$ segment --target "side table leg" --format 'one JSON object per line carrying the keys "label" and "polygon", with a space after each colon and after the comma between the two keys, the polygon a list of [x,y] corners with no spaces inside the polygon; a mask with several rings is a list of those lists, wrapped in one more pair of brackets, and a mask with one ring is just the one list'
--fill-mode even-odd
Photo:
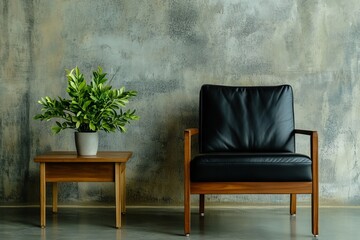
{"label": "side table leg", "polygon": [[58,211],[58,206],[57,208],[58,202],[58,184],[57,182],[53,182],[52,185],[52,198],[53,204],[52,209],[53,213],[57,213]]}
{"label": "side table leg", "polygon": [[122,199],[121,210],[122,214],[125,214],[126,212],[126,173],[126,167],[125,163],[122,163],[121,166],[121,195]]}
{"label": "side table leg", "polygon": [[121,183],[120,171],[121,171],[120,167],[120,163],[115,163],[115,195],[116,213],[116,228],[120,228],[121,226],[121,213],[120,215],[121,207],[121,202],[122,198],[120,189]]}
{"label": "side table leg", "polygon": [[46,224],[46,189],[45,168],[45,163],[40,163],[40,224],[41,228],[45,228]]}

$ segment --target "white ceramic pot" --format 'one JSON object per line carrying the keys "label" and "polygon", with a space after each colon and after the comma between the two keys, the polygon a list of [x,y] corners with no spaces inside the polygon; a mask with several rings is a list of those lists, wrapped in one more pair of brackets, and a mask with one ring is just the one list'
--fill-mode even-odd
{"label": "white ceramic pot", "polygon": [[78,155],[82,155],[87,156],[95,155],[97,154],[98,146],[98,132],[75,132],[75,141],[77,152]]}

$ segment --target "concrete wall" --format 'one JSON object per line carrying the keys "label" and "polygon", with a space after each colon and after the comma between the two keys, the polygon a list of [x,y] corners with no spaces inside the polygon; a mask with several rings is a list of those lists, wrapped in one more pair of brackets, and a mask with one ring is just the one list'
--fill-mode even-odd
{"label": "concrete wall", "polygon": [[[1,0],[0,5],[0,172],[0,203],[38,203],[39,166],[32,161],[34,156],[49,150],[74,150],[73,132],[69,130],[53,136],[50,131],[51,124],[33,120],[33,116],[41,110],[36,101],[43,96],[65,96],[66,80],[64,70],[78,66],[88,76],[99,64],[114,79],[112,84],[139,91],[139,95],[128,106],[136,109],[142,120],[129,125],[127,133],[101,134],[100,150],[132,150],[135,154],[127,166],[127,195],[129,204],[180,204],[183,196],[183,129],[197,126],[198,92],[201,85],[205,83],[236,85],[271,85],[285,83],[291,84],[295,92],[296,127],[318,130],[320,142],[320,188],[322,204],[360,204],[360,163],[358,157],[360,127],[358,123],[360,102],[359,68],[360,44],[360,2],[356,0],[339,1],[335,0],[306,1],[302,0],[269,1],[201,0],[121,0],[104,1],[92,0],[67,1],[25,0]],[[113,186],[109,183],[67,183],[60,186],[60,203],[113,202]],[[281,196],[225,196],[209,196],[212,202],[283,202],[288,199]],[[305,149],[305,140],[299,139],[299,150]],[[303,195],[302,200],[307,203],[308,197]]]}

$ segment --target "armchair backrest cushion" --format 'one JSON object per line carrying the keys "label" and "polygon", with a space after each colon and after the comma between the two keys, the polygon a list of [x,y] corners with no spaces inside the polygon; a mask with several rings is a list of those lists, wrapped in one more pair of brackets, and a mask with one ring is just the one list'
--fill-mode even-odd
{"label": "armchair backrest cushion", "polygon": [[249,87],[243,87],[212,85],[203,85],[200,92],[199,141],[200,153],[233,152],[295,152],[294,125],[293,95],[291,86],[287,85],[273,86]]}

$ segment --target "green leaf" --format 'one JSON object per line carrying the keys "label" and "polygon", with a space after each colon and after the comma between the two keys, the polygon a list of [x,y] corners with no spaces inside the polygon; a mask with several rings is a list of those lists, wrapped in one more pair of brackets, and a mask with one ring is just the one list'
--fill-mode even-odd
{"label": "green leaf", "polygon": [[72,89],[73,87],[76,91],[77,87],[74,82],[71,81],[71,82],[68,83],[71,85]]}
{"label": "green leaf", "polygon": [[53,126],[52,128],[52,132],[56,134],[58,133],[63,129],[61,127],[57,126]]}
{"label": "green leaf", "polygon": [[86,86],[86,82],[84,80],[81,84],[80,82],[79,89],[80,90],[81,90]]}
{"label": "green leaf", "polygon": [[94,96],[90,96],[91,99],[95,101],[99,101],[97,100],[99,99]]}
{"label": "green leaf", "polygon": [[96,131],[96,127],[95,126],[92,122],[90,122],[89,126],[91,130]]}
{"label": "green leaf", "polygon": [[87,109],[87,108],[92,102],[93,101],[89,100],[85,102],[82,107],[84,111],[85,110]]}

